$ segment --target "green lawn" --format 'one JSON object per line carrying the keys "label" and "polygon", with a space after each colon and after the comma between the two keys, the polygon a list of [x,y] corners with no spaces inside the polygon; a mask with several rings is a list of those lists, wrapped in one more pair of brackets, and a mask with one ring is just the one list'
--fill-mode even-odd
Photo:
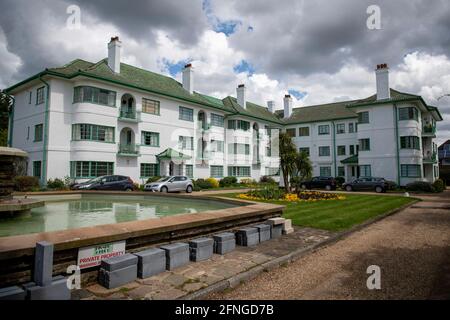
{"label": "green lawn", "polygon": [[[392,196],[362,195],[350,195],[346,194],[346,200],[340,200],[324,201],[312,202],[292,203],[281,201],[260,201],[263,202],[268,202],[276,204],[281,204],[286,206],[283,217],[291,219],[293,224],[299,226],[304,226],[334,231],[340,231],[348,229],[369,219],[386,213],[392,210],[417,200],[412,198]],[[238,194],[227,194],[222,196],[235,198]]]}

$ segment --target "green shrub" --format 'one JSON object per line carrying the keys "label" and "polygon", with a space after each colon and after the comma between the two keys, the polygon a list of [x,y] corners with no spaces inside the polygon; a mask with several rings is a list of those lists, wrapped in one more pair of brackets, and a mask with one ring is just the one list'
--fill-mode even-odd
{"label": "green shrub", "polygon": [[194,181],[194,186],[199,188],[200,189],[212,189],[213,187],[212,183],[209,181],[201,178]]}
{"label": "green shrub", "polygon": [[67,188],[64,181],[60,179],[56,178],[53,180],[54,179],[49,179],[47,182],[47,188],[53,190],[66,190]]}
{"label": "green shrub", "polygon": [[285,191],[277,186],[273,185],[274,186],[266,186],[260,189],[252,190],[248,192],[247,191],[247,195],[254,197],[260,198],[266,200],[280,200],[283,198]]}
{"label": "green shrub", "polygon": [[439,179],[437,179],[433,184],[434,191],[437,192],[443,192],[445,189],[445,185],[443,180]]}
{"label": "green shrub", "polygon": [[153,176],[155,177],[149,177],[146,182],[146,183],[150,183],[158,181],[161,177],[157,176]]}
{"label": "green shrub", "polygon": [[271,184],[276,184],[276,182],[272,177],[268,176],[262,176],[260,179],[260,183]]}
{"label": "green shrub", "polygon": [[18,176],[14,178],[14,190],[17,191],[22,192],[35,191],[39,190],[39,180],[37,177],[29,176]]}
{"label": "green shrub", "polygon": [[217,179],[213,178],[209,178],[205,180],[212,185],[212,188],[217,188],[221,185],[219,185],[219,181]]}
{"label": "green shrub", "polygon": [[221,179],[219,183],[220,187],[229,187],[237,183],[237,178],[232,176],[228,176],[230,177],[225,177],[222,179]]}
{"label": "green shrub", "polygon": [[301,186],[302,179],[301,178],[297,176],[292,176],[294,177],[291,177],[290,181],[291,187],[296,188],[294,189],[299,190],[301,189],[300,185]]}
{"label": "green shrub", "polygon": [[345,183],[345,178],[343,177],[339,177],[341,176],[337,177],[336,176],[335,180],[338,187],[342,186],[343,183]]}
{"label": "green shrub", "polygon": [[427,192],[434,192],[434,189],[432,184],[428,182],[419,181],[415,181],[406,185],[406,190],[408,191]]}

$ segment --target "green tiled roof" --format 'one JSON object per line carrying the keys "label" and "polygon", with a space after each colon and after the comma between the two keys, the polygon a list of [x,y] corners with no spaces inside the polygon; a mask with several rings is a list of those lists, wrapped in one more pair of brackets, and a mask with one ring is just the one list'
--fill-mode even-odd
{"label": "green tiled roof", "polygon": [[[422,98],[421,96],[400,92],[390,88],[391,99],[377,100],[376,94],[364,99],[355,100],[311,106],[296,108],[294,108],[291,117],[282,121],[286,124],[293,124],[313,122],[327,121],[350,118],[356,118],[357,114],[352,109],[353,107],[366,106],[394,102],[417,100],[421,101],[430,111],[435,111],[440,118],[443,119],[436,107],[428,106]],[[283,110],[279,110],[275,113],[281,118],[283,117]]]}
{"label": "green tiled roof", "polygon": [[171,148],[169,148],[164,151],[156,156],[159,159],[175,159],[179,160],[186,159],[191,159],[191,157],[182,153],[179,152]]}
{"label": "green tiled roof", "polygon": [[[293,109],[292,115],[288,119],[284,119],[284,124],[292,124],[312,122],[325,121],[340,119],[353,118],[357,117],[356,113],[346,107],[350,103],[355,102],[355,100],[351,101],[345,101],[333,103],[311,106],[296,108]],[[280,117],[283,117],[283,109],[276,112]]]}
{"label": "green tiled roof", "polygon": [[225,106],[233,109],[235,113],[243,116],[247,116],[271,122],[279,125],[284,124],[277,115],[269,111],[268,108],[249,102],[246,103],[246,109],[242,108],[237,102],[237,98],[229,96],[222,100]]}
{"label": "green tiled roof", "polygon": [[121,63],[120,73],[114,73],[109,67],[107,63],[107,59],[104,59],[95,64],[84,62],[86,61],[76,60],[69,64],[61,68],[48,69],[50,71],[60,73],[70,77],[78,74],[90,76],[97,78],[101,80],[110,81],[144,90],[203,105],[221,109],[226,112],[232,112],[232,109],[227,109],[219,99],[215,99],[195,92],[192,94],[185,90],[179,82],[172,78],[123,63]]}
{"label": "green tiled roof", "polygon": [[46,70],[7,89],[6,91],[11,91],[23,84],[45,74],[70,78],[80,75],[131,87],[174,98],[201,105],[218,109],[228,114],[238,114],[261,120],[272,122],[279,124],[281,123],[280,119],[275,115],[269,112],[267,108],[248,102],[246,110],[239,106],[235,98],[229,97],[222,100],[217,98],[196,92],[191,94],[183,88],[181,83],[172,78],[123,63],[121,63],[120,73],[114,73],[109,67],[106,59],[101,60],[97,63],[93,63],[79,59],[77,59],[61,67],[46,69]]}
{"label": "green tiled roof", "polygon": [[283,111],[279,110],[273,114],[265,107],[247,101],[246,110],[238,104],[236,98],[228,96],[223,100],[196,92],[191,94],[183,88],[181,83],[170,77],[122,63],[120,73],[114,73],[107,64],[107,58],[96,63],[92,63],[81,59],[77,59],[61,67],[47,69],[7,89],[6,92],[10,93],[15,89],[28,82],[36,79],[46,74],[68,78],[72,78],[76,76],[84,76],[114,83],[154,93],[220,110],[227,114],[236,114],[273,123],[277,126],[285,124],[291,124],[334,120],[352,118],[356,118],[356,113],[350,109],[353,107],[408,100],[420,100],[430,111],[435,112],[442,119],[438,109],[427,105],[420,96],[404,93],[391,89],[391,99],[376,101],[376,95],[363,99],[297,108],[293,108],[293,113],[289,119],[283,119]]}
{"label": "green tiled roof", "polygon": [[422,99],[421,96],[400,92],[396,90],[390,88],[390,92],[391,98],[388,99],[378,100],[376,94],[364,99],[357,100],[352,103],[349,104],[349,107],[360,106],[375,104],[392,102],[396,102],[408,100]]}
{"label": "green tiled roof", "polygon": [[346,164],[358,164],[358,155],[354,155],[352,156],[351,156],[341,161],[341,163]]}

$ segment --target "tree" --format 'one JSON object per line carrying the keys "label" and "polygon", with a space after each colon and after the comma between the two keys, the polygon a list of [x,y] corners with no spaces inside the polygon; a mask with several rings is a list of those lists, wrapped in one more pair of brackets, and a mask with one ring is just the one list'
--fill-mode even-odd
{"label": "tree", "polygon": [[12,102],[10,97],[4,93],[5,92],[0,91],[0,146],[7,146],[8,127],[9,117],[8,119],[10,109],[12,105]]}
{"label": "tree", "polygon": [[297,153],[296,162],[295,160],[297,174],[300,180],[300,181],[304,181],[310,178],[312,174],[312,170],[313,170],[311,161],[309,159],[308,155],[304,152],[299,152],[301,153]]}
{"label": "tree", "polygon": [[280,165],[282,172],[284,184],[286,192],[290,192],[289,176],[292,176],[296,168],[297,151],[296,147],[292,141],[291,137],[286,133],[281,133],[279,137],[279,147],[280,161]]}

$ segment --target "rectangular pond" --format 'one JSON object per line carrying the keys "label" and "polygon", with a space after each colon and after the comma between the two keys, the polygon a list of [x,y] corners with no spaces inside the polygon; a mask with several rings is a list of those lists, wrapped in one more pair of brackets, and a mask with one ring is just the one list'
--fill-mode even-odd
{"label": "rectangular pond", "polygon": [[0,237],[3,237],[36,233],[65,230],[87,227],[158,218],[175,215],[197,213],[212,210],[220,210],[239,206],[240,205],[220,201],[191,198],[184,198],[157,196],[111,195],[93,195],[85,194],[79,199],[59,201],[46,201],[45,206],[33,209],[26,213],[13,216],[0,218]]}

